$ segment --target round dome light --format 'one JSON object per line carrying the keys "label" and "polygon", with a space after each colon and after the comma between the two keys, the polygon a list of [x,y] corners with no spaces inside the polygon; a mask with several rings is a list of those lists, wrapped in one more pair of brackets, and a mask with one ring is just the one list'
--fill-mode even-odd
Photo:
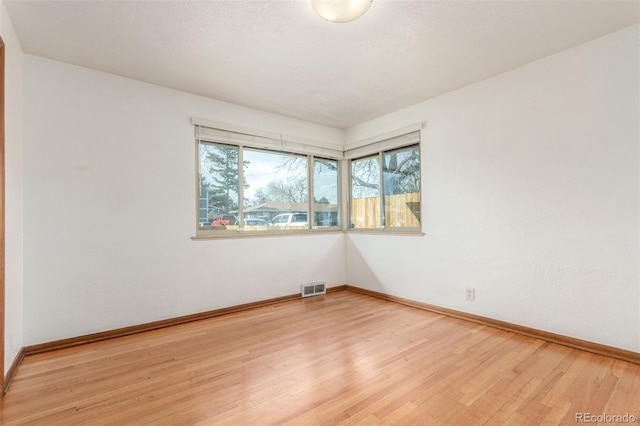
{"label": "round dome light", "polygon": [[328,21],[338,23],[348,22],[356,19],[361,16],[367,11],[373,0],[312,0],[311,2],[314,10],[319,16]]}

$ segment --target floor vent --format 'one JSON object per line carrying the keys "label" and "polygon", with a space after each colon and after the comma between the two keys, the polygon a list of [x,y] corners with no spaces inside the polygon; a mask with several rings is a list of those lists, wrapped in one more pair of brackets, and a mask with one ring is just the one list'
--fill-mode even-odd
{"label": "floor vent", "polygon": [[326,286],[324,282],[318,282],[316,283],[303,284],[301,287],[301,294],[303,298],[306,297],[314,296],[322,294],[326,294]]}

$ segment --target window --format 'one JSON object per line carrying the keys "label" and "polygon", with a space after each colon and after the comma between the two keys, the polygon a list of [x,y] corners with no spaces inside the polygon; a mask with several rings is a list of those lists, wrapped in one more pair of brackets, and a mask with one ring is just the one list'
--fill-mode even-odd
{"label": "window", "polygon": [[[362,230],[420,232],[421,224],[420,125],[415,125],[371,140],[354,143],[342,150],[320,143],[227,125],[216,127],[206,120],[192,119],[195,124],[198,168],[197,177],[197,237],[253,235],[347,229]],[[340,202],[342,184],[347,191],[350,199],[348,220],[342,225]],[[343,180],[341,186],[341,170],[345,171],[349,184]]]}
{"label": "window", "polygon": [[340,163],[336,160],[314,158],[313,169],[313,185],[314,201],[313,206],[314,216],[312,225],[314,228],[331,227],[339,227],[339,193],[338,189],[339,185],[339,176],[338,171]]}
{"label": "window", "polygon": [[367,228],[372,229],[381,228],[382,222],[380,192],[380,169],[379,156],[354,160],[351,163],[351,177],[352,181],[351,190],[352,195],[351,200],[351,228]]}
{"label": "window", "polygon": [[201,228],[210,227],[217,227],[235,225],[236,218],[232,214],[238,211],[239,199],[239,151],[238,147],[216,144],[202,143],[199,148],[200,170],[200,190],[199,223]]}
{"label": "window", "polygon": [[[339,160],[304,152],[313,149],[306,144],[290,142],[285,145],[283,139],[267,138],[196,126],[196,138],[198,149],[198,236],[219,236],[273,234],[292,231],[305,232],[339,229]],[[317,146],[317,151],[331,151]],[[331,154],[342,156],[342,152],[338,151]]]}
{"label": "window", "polygon": [[368,154],[350,160],[351,201],[350,206],[350,229],[376,229],[418,231],[421,229],[420,154],[420,147],[419,143],[402,146],[406,142],[419,142],[419,131],[374,144],[379,148],[390,148],[370,154],[371,146],[358,148],[347,154],[350,158],[359,153]]}
{"label": "window", "polygon": [[[308,229],[308,222],[306,218],[309,207],[308,198],[309,191],[308,178],[308,160],[307,156],[245,148],[243,152],[245,165],[244,181],[244,218],[262,219],[267,222],[267,226],[278,227],[274,230]],[[262,231],[267,230],[262,227],[245,226],[244,231]],[[304,213],[304,220],[294,220],[292,213]],[[296,215],[295,219],[300,219],[300,215]]]}
{"label": "window", "polygon": [[385,226],[393,228],[421,228],[420,195],[420,164],[419,145],[412,146],[382,153],[383,172],[384,210]]}

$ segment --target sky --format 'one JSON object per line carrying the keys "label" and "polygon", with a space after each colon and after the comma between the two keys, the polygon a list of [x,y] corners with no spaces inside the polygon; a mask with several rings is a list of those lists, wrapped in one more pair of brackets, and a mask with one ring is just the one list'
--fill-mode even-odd
{"label": "sky", "polygon": [[[244,180],[249,186],[244,189],[244,198],[248,200],[250,206],[259,188],[266,188],[271,181],[283,181],[293,179],[302,176],[306,177],[306,156],[302,156],[244,148],[243,153],[244,161],[250,163],[244,170]],[[325,169],[323,173],[316,173],[314,179],[316,188],[326,188],[326,191],[317,191],[314,195],[317,200],[325,196],[331,203],[337,204],[337,190],[338,180],[335,174]],[[214,145],[201,144],[201,173],[209,182],[213,181],[207,162],[205,150],[210,150]],[[286,169],[290,164],[283,164],[288,159],[296,159],[292,169],[289,173]]]}

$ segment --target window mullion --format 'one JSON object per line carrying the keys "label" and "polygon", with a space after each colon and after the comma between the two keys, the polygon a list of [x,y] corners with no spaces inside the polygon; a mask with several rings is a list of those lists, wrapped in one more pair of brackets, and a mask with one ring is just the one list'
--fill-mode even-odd
{"label": "window mullion", "polygon": [[355,221],[353,203],[353,177],[352,164],[353,160],[344,160],[345,167],[347,174],[347,189],[345,203],[346,201],[347,214],[346,229],[351,229]]}
{"label": "window mullion", "polygon": [[307,170],[308,176],[308,207],[307,211],[308,217],[308,226],[312,229],[316,229],[318,224],[315,224],[314,207],[314,172],[315,160],[312,155],[308,155],[307,158],[308,166]]}
{"label": "window mullion", "polygon": [[385,213],[385,208],[384,185],[384,160],[383,151],[378,154],[379,158],[379,182],[380,182],[379,186],[380,190],[379,189],[380,209],[380,229],[384,229],[386,227],[385,218],[386,214]]}
{"label": "window mullion", "polygon": [[243,168],[244,160],[243,161],[244,153],[244,146],[239,144],[238,149],[238,168],[239,166],[238,175],[238,186],[239,184],[238,192],[239,196],[238,205],[238,231],[243,231],[244,229],[245,218],[244,217],[244,166]]}
{"label": "window mullion", "polygon": [[[202,161],[201,156],[201,141],[196,137],[196,147],[195,151],[196,155],[196,181],[195,179],[196,187],[196,235],[201,227],[201,215],[200,206],[201,200],[200,201],[202,189],[201,187],[202,177],[202,169],[201,165]],[[207,212],[207,218],[208,216],[208,210]],[[206,220],[205,223],[206,226]]]}

